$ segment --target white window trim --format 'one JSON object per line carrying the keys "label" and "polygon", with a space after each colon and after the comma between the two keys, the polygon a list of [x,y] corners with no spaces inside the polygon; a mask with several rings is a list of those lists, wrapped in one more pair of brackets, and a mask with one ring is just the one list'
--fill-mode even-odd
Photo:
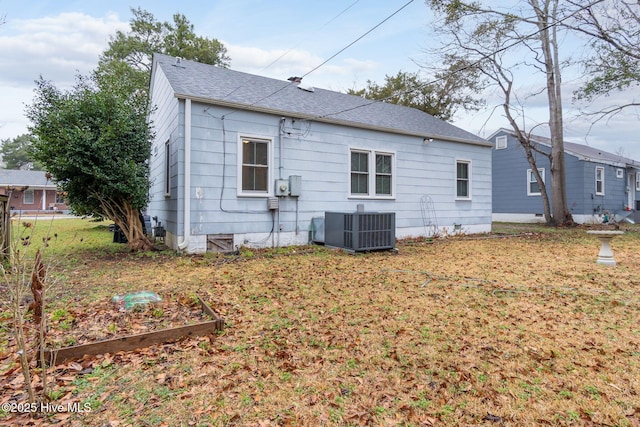
{"label": "white window trim", "polygon": [[167,140],[164,145],[165,152],[164,153],[164,193],[165,197],[171,197],[171,178],[170,174],[171,166],[170,161],[171,163],[171,155],[170,148],[171,150],[170,140]]}
{"label": "white window trim", "polygon": [[[273,196],[274,184],[274,177],[273,173],[274,169],[274,138],[251,134],[246,134],[238,134],[237,143],[237,179],[236,181],[237,197],[246,197],[263,198]],[[242,140],[244,139],[255,139],[264,141],[268,143],[267,164],[268,169],[267,184],[267,191],[261,192],[250,192],[242,190],[242,175],[243,157]]]}
{"label": "white window trim", "polygon": [[[473,175],[472,170],[472,161],[469,159],[456,159],[454,166],[454,190],[455,200],[465,201],[472,200],[472,179]],[[459,163],[464,163],[468,165],[468,196],[464,197],[458,196],[457,187],[458,178],[457,173],[457,168]]]}
{"label": "white window trim", "polygon": [[640,191],[640,171],[636,170],[635,177],[635,187],[636,191]]}
{"label": "white window trim", "polygon": [[[371,199],[394,200],[396,196],[396,183],[397,179],[396,160],[396,154],[394,151],[378,150],[356,147],[349,147],[347,166],[348,173],[347,186],[347,190],[348,198],[353,199]],[[368,170],[368,194],[351,194],[351,156],[352,152],[367,153],[369,165]],[[376,163],[375,159],[376,155],[386,155],[391,156],[391,195],[377,194],[375,186],[376,182]]]}
{"label": "white window trim", "polygon": [[501,135],[503,136],[497,136],[495,139],[495,149],[498,150],[506,149],[507,147],[507,136],[505,135]]}
{"label": "white window trim", "polygon": [[620,179],[624,178],[624,170],[620,168],[617,168],[616,171],[616,178]]}
{"label": "white window trim", "polygon": [[[605,195],[605,168],[602,166],[596,166],[595,169],[594,183],[595,187],[595,194],[598,195]],[[597,186],[598,181],[597,176],[598,178],[598,170],[602,171],[601,175],[602,179],[601,180],[602,186],[602,191],[598,192],[597,190],[598,184]]]}
{"label": "white window trim", "polygon": [[[23,196],[23,204],[26,205],[35,204],[35,193],[33,189],[28,189],[24,191]],[[30,194],[30,197],[31,201],[28,201],[27,199],[27,195]]]}
{"label": "white window trim", "polygon": [[[526,183],[527,189],[527,196],[540,196],[542,192],[531,192],[531,183],[532,183],[531,179],[532,177],[535,181],[535,175],[532,174],[532,169],[527,169]],[[538,168],[538,171],[542,178],[543,183],[546,183],[545,170],[545,168]]]}

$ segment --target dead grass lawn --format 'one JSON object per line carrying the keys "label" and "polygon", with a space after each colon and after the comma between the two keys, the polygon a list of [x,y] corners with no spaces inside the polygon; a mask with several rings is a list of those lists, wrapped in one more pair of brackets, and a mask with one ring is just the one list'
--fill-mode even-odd
{"label": "dead grass lawn", "polygon": [[[191,339],[120,354],[105,355],[59,366],[56,370],[55,402],[89,403],[93,411],[83,414],[51,414],[46,419],[0,413],[0,423],[36,425],[61,420],[70,425],[223,425],[253,426],[388,425],[413,426],[436,425],[595,425],[640,426],[640,236],[638,228],[629,228],[626,234],[612,241],[618,267],[595,265],[599,242],[583,230],[524,233],[514,237],[491,235],[399,244],[398,253],[385,252],[353,255],[320,247],[244,252],[238,257],[113,254],[94,257],[55,272],[62,279],[48,313],[63,309],[71,313],[71,331],[82,335],[80,317],[99,311],[114,294],[143,289],[185,298],[206,294],[209,305],[226,320],[225,330],[217,336]],[[3,385],[1,402],[25,399],[11,337],[5,328],[0,331],[0,373]]]}

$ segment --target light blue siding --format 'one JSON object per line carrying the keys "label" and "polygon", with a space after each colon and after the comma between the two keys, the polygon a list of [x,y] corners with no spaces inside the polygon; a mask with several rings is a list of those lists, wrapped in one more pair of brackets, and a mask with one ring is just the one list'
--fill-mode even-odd
{"label": "light blue siding", "polygon": [[[452,227],[456,224],[478,230],[489,231],[491,222],[491,148],[483,145],[436,140],[428,144],[423,144],[423,138],[315,121],[302,121],[292,117],[285,117],[282,136],[280,132],[281,116],[257,112],[237,110],[191,101],[191,137],[190,194],[184,195],[185,100],[177,101],[165,86],[166,82],[159,68],[154,75],[154,100],[157,108],[152,118],[157,132],[151,163],[152,184],[149,213],[163,222],[169,232],[179,236],[183,236],[183,210],[185,196],[191,199],[190,235],[231,234],[235,235],[268,233],[272,230],[308,237],[312,217],[323,216],[325,211],[355,211],[363,203],[366,211],[395,212],[398,236],[425,234],[419,201],[424,194],[433,197],[440,227]],[[302,192],[299,198],[281,196],[278,212],[268,210],[266,197],[240,197],[237,190],[238,158],[238,138],[243,135],[273,139],[270,170],[273,178],[299,175],[302,179]],[[394,153],[394,199],[356,198],[349,196],[350,164],[350,147]],[[471,161],[471,200],[459,200],[455,197],[456,158]],[[164,196],[164,144],[168,139],[172,150],[171,193],[169,197]]]}

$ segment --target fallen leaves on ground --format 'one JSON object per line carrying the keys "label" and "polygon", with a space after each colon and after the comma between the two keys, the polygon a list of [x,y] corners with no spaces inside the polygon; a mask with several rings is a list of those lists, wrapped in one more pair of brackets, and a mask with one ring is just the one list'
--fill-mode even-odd
{"label": "fallen leaves on ground", "polygon": [[[226,322],[223,333],[70,362],[50,370],[58,403],[91,403],[91,413],[49,414],[50,419],[16,417],[5,420],[36,423],[61,419],[72,425],[240,425],[244,426],[359,425],[638,425],[640,418],[640,271],[640,239],[634,228],[612,242],[618,266],[613,268],[594,264],[600,244],[581,230],[563,230],[552,233],[522,233],[516,237],[487,235],[401,243],[398,252],[355,254],[321,248],[252,251],[251,257],[207,256],[142,258],[126,254],[89,261],[72,272],[47,313],[64,306],[76,319],[91,318],[103,326],[114,320],[102,317],[110,294],[145,288],[166,295],[203,295]],[[10,344],[0,360],[4,402],[26,400]],[[150,311],[130,322],[118,323],[118,334],[145,324]],[[69,332],[98,338],[75,324]],[[105,290],[104,277],[111,274],[113,279]]]}

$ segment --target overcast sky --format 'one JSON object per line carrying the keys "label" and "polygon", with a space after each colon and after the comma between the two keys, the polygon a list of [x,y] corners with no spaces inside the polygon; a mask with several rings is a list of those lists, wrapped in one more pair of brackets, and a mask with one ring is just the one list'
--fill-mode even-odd
{"label": "overcast sky", "polygon": [[[435,46],[431,29],[433,17],[423,0],[338,0],[308,1],[258,0],[183,1],[177,2],[143,0],[133,3],[117,0],[104,1],[66,0],[0,0],[0,16],[5,16],[5,24],[0,26],[0,83],[2,93],[0,108],[0,139],[13,138],[27,131],[28,122],[24,116],[25,107],[33,101],[34,81],[41,75],[60,88],[70,88],[77,73],[85,75],[96,67],[100,53],[106,49],[110,37],[118,30],[127,31],[131,16],[130,7],[139,7],[152,13],[158,21],[172,21],[173,14],[181,13],[193,24],[196,35],[218,39],[227,47],[232,69],[285,80],[290,76],[306,74],[393,14],[397,13],[329,62],[305,77],[305,84],[337,91],[363,88],[368,80],[383,84],[385,75],[395,75],[398,71],[419,72],[421,64],[429,64],[434,60],[425,51]],[[570,96],[580,83],[579,69],[565,71],[565,138],[573,142],[584,143],[612,152],[623,150],[625,155],[640,160],[637,111],[633,111],[592,125],[590,119],[578,116]],[[487,92],[487,108],[478,113],[457,115],[453,124],[486,138],[499,128],[508,126],[500,106],[501,99]],[[526,120],[529,127],[546,120],[546,97],[530,95],[544,84],[527,78],[523,84],[522,98],[526,100]],[[637,97],[639,91],[627,91],[602,101],[612,104]],[[580,40],[565,41],[565,51],[585,51]],[[546,136],[544,126],[537,133]]]}

